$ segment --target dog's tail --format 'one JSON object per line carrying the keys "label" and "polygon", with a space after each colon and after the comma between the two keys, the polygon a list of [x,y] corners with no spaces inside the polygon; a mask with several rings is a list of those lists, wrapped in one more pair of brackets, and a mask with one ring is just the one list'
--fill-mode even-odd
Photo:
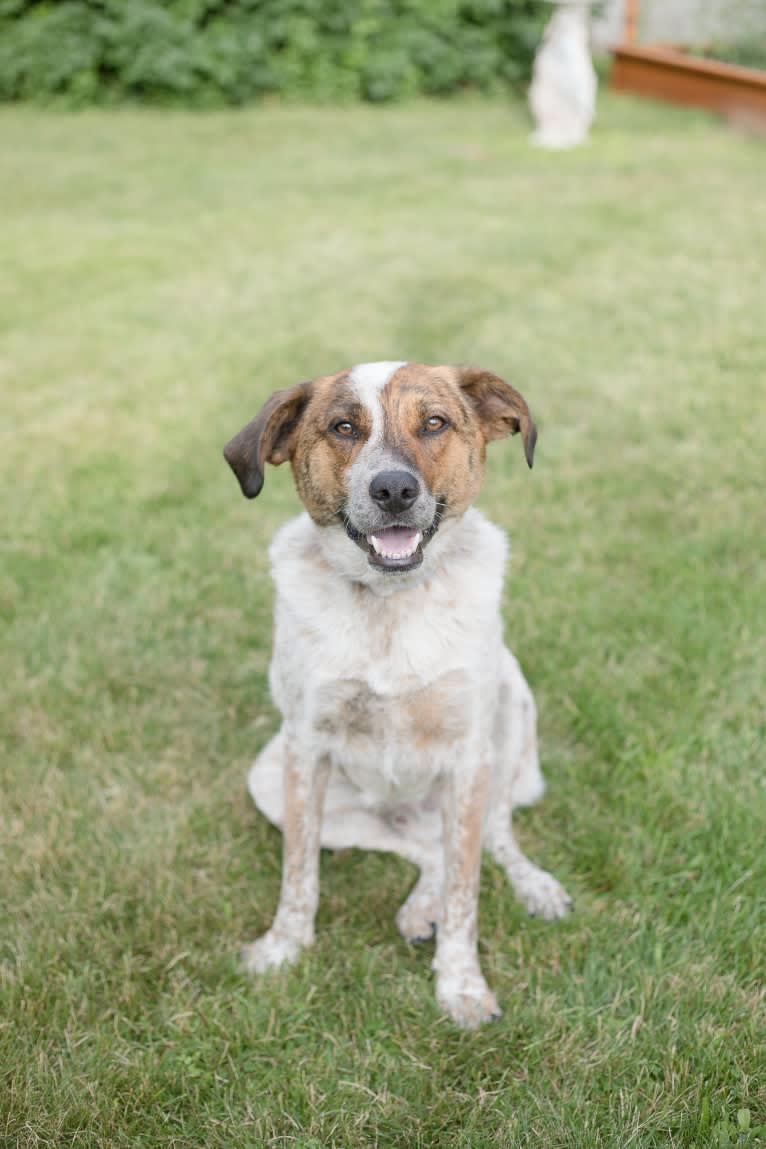
{"label": "dog's tail", "polygon": [[537,711],[534,697],[517,661],[513,655],[507,652],[507,669],[510,698],[510,724],[512,735],[510,742],[514,749],[514,771],[511,784],[511,807],[531,806],[542,797],[545,789],[545,782],[540,768],[537,735]]}

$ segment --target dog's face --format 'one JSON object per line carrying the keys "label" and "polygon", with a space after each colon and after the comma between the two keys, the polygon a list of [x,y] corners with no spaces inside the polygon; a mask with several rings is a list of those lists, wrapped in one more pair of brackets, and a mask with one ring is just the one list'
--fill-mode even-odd
{"label": "dog's face", "polygon": [[524,399],[516,390],[493,373],[470,367],[437,367],[414,363],[372,363],[300,384],[270,397],[256,418],[227,444],[224,453],[247,497],[255,497],[262,489],[265,463],[278,464],[290,459],[298,491],[312,519],[320,526],[342,525],[351,543],[364,550],[371,566],[389,574],[413,570],[423,561],[423,551],[443,520],[462,515],[479,491],[483,477],[486,443],[521,431],[527,462],[531,468],[537,432]]}

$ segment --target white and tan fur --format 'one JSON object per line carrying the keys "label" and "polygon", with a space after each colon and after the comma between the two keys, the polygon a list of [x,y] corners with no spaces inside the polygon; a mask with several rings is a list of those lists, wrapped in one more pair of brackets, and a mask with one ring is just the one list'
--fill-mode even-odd
{"label": "white and tan fur", "polygon": [[[274,652],[270,672],[271,693],[284,725],[254,763],[248,784],[261,811],[284,831],[283,881],[279,905],[270,931],[244,949],[244,964],[254,973],[292,961],[314,938],[319,846],[397,851],[421,869],[418,881],[396,917],[399,930],[409,942],[436,935],[437,999],[455,1021],[470,1028],[500,1012],[480,969],[477,948],[477,903],[482,846],[496,858],[529,911],[552,920],[567,912],[571,901],[557,881],[524,857],[511,831],[511,808],[537,800],[544,787],[538,764],[534,699],[516,661],[503,642],[500,603],[507,549],[504,534],[469,505],[481,484],[486,442],[521,430],[530,467],[537,433],[522,396],[497,376],[474,369],[381,362],[364,365],[278,393],[226,448],[226,456],[250,498],[262,488],[264,463],[290,460],[307,512],[280,529],[270,549],[276,592]],[[415,556],[380,558],[370,541],[376,530],[400,548],[421,537]],[[403,487],[397,513],[390,492],[373,486],[380,474],[414,477],[412,489]]]}

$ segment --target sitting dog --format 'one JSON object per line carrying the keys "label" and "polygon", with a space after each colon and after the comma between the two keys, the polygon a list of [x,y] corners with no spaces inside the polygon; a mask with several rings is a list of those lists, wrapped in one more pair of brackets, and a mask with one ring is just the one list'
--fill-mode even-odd
{"label": "sitting dog", "polygon": [[477,951],[477,907],[482,846],[503,866],[517,894],[530,911],[550,920],[562,916],[572,903],[558,881],[525,858],[511,832],[511,809],[538,799],[544,786],[537,762],[535,702],[516,661],[503,643],[500,604],[506,554],[505,536],[470,505],[481,487],[487,442],[519,432],[531,468],[537,432],[524,399],[514,388],[487,370],[380,361],[319,378],[273,394],[256,417],[227,444],[224,453],[248,498],[262,491],[265,465],[289,461],[306,512],[280,529],[270,549],[276,592],[274,645],[269,684],[284,725],[255,762],[249,784],[260,808],[284,831],[283,878],[279,905],[271,929],[243,951],[246,967],[258,972],[293,961],[314,936],[320,846],[396,850],[420,867],[420,878],[396,917],[399,930],[409,942],[436,935],[435,971],[438,1002],[457,1023],[471,1028],[500,1013],[481,971]]}

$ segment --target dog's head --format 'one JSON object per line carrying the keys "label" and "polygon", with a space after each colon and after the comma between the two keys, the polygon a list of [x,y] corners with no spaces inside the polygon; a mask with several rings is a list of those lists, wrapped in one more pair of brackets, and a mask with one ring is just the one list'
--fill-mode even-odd
{"label": "dog's head", "polygon": [[386,362],[361,365],[335,375],[323,376],[273,394],[256,417],[225,446],[224,454],[249,499],[258,495],[263,485],[265,465],[290,461],[300,496],[313,520],[320,526],[341,525],[352,543],[364,551],[372,568],[389,573],[412,571],[422,563],[424,550],[444,520],[461,516],[478,493],[483,475],[487,442],[520,432],[528,465],[532,465],[537,432],[523,396],[495,374],[475,368]]}

